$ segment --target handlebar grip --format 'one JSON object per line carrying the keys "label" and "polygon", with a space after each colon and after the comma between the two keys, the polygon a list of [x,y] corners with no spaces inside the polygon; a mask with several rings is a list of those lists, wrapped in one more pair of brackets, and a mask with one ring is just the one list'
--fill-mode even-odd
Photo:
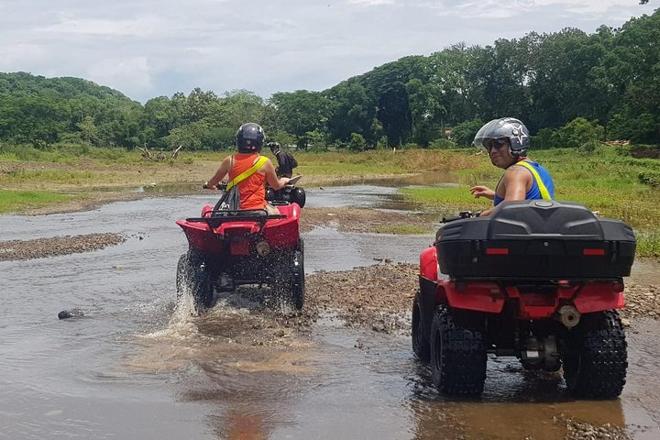
{"label": "handlebar grip", "polygon": [[202,185],[203,190],[204,189],[209,189],[222,190],[226,190],[226,184],[219,183],[212,187],[211,188],[208,184],[208,182],[207,182]]}

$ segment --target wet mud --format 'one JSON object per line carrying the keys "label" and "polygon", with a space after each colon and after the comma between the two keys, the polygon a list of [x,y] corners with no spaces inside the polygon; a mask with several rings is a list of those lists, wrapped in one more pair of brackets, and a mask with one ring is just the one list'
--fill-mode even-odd
{"label": "wet mud", "polygon": [[625,284],[625,289],[626,305],[622,312],[622,316],[628,318],[628,322],[635,318],[646,317],[654,319],[660,319],[660,285],[649,284],[632,281]]}
{"label": "wet mud", "polygon": [[29,240],[22,240],[0,241],[0,261],[19,260],[25,260],[77,253],[89,252],[102,249],[108,246],[113,246],[123,242],[127,239],[120,234],[110,233],[90,234],[70,236],[70,235]]}

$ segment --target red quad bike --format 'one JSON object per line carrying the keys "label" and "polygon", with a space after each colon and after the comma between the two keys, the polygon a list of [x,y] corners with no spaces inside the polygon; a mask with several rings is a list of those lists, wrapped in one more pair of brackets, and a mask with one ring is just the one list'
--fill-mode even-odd
{"label": "red quad bike", "polygon": [[486,376],[487,354],[518,357],[525,369],[557,371],[562,367],[568,391],[576,397],[607,399],[619,397],[625,382],[627,363],[627,346],[623,327],[617,310],[624,306],[622,276],[629,276],[635,253],[635,237],[631,228],[620,221],[597,217],[582,205],[535,200],[501,204],[490,217],[476,217],[466,211],[458,219],[447,220],[437,233],[435,244],[420,254],[419,289],[414,299],[412,314],[412,343],[415,354],[421,361],[430,361],[433,382],[440,392],[452,395],[477,396],[482,393]]}
{"label": "red quad bike", "polygon": [[[266,210],[246,210],[232,211],[220,209],[222,198],[214,207],[207,203],[202,209],[201,216],[175,222],[185,231],[189,246],[188,251],[180,257],[177,269],[177,297],[187,293],[192,295],[197,313],[201,313],[213,306],[215,290],[222,292],[232,292],[238,285],[252,284],[267,285],[275,289],[277,295],[299,310],[303,308],[305,289],[304,266],[304,248],[299,229],[301,207],[298,203],[286,201],[284,196],[278,191],[270,194],[271,202],[280,212],[276,215],[269,215]],[[304,205],[304,193],[303,189],[289,186],[280,192],[302,194]]]}

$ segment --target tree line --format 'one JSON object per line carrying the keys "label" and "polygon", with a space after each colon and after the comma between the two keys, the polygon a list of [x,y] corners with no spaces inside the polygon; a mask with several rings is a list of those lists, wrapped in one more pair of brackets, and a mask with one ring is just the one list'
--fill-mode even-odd
{"label": "tree line", "polygon": [[267,100],[243,89],[219,95],[197,88],[190,92],[152,98],[142,105],[111,89],[77,78],[45,78],[24,73],[0,73],[0,142],[44,146],[59,142],[83,143],[101,146],[170,148],[182,145],[189,149],[221,149],[232,145],[236,128],[246,120],[261,123],[271,139],[305,148],[333,145],[339,148],[360,149],[411,144],[429,147],[467,145],[482,122],[501,116],[516,116],[527,124],[538,147],[579,146],[592,140],[625,139],[635,143],[660,144],[660,9],[651,14],[631,19],[619,28],[603,26],[591,34],[572,28],[549,34],[530,33],[519,39],[501,39],[486,47],[457,44],[428,56],[409,56],[378,67],[321,92],[304,90],[275,93]]}

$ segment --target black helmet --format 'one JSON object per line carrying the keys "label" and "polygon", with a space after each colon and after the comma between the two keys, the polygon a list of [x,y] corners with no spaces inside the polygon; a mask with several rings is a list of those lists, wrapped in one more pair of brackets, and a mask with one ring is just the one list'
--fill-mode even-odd
{"label": "black helmet", "polygon": [[506,118],[494,119],[482,126],[475,136],[473,144],[478,147],[482,147],[488,149],[488,143],[493,140],[500,139],[506,139],[509,141],[510,151],[514,157],[525,156],[530,145],[530,139],[529,132],[525,125],[520,120],[510,117],[504,117]]}
{"label": "black helmet", "polygon": [[265,135],[262,127],[255,123],[246,123],[240,126],[236,134],[236,142],[239,152],[245,153],[260,152],[264,142]]}
{"label": "black helmet", "polygon": [[280,149],[280,144],[277,142],[271,141],[266,144],[274,154],[278,152]]}

